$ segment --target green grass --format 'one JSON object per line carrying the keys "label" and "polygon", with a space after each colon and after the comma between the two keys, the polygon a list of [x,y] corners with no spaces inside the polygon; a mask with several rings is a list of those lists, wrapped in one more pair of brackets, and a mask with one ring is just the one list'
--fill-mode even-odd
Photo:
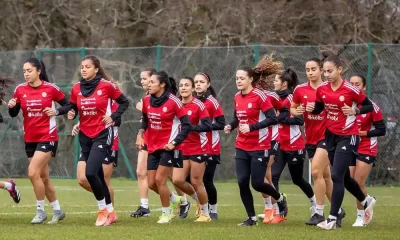
{"label": "green grass", "polygon": [[[97,206],[93,195],[81,189],[75,180],[53,180],[57,190],[58,199],[67,215],[66,220],[57,225],[31,225],[30,222],[35,212],[35,200],[32,188],[29,181],[25,179],[16,179],[22,194],[22,201],[18,205],[13,203],[6,191],[0,191],[3,206],[0,215],[0,226],[2,230],[0,234],[0,239],[72,239],[175,239],[179,240],[194,239],[202,239],[206,240],[215,239],[221,240],[226,239],[322,239],[399,239],[400,231],[398,227],[398,221],[400,214],[400,188],[376,187],[368,189],[371,194],[377,196],[378,202],[374,212],[374,220],[367,228],[354,228],[350,226],[354,222],[356,213],[354,199],[347,191],[344,206],[348,214],[343,223],[343,228],[335,231],[328,232],[311,227],[305,226],[304,221],[309,219],[309,201],[298,188],[291,185],[282,185],[280,189],[288,194],[289,213],[287,222],[279,225],[266,225],[260,224],[254,227],[237,227],[238,223],[246,219],[246,215],[240,199],[237,185],[233,182],[217,184],[219,196],[219,212],[220,220],[209,223],[194,223],[194,209],[191,209],[190,217],[184,220],[174,219],[171,224],[161,225],[156,223],[160,212],[159,197],[151,192],[150,200],[152,216],[148,218],[134,219],[129,217],[130,211],[136,209],[139,200],[136,182],[123,179],[115,179],[112,183],[115,189],[116,209],[119,216],[119,222],[111,227],[95,227],[94,223],[96,216]],[[259,194],[254,194],[256,209],[261,213],[263,209],[263,202]],[[50,206],[46,204],[46,210],[50,219],[52,211]],[[329,207],[325,209],[325,214],[329,212]]]}

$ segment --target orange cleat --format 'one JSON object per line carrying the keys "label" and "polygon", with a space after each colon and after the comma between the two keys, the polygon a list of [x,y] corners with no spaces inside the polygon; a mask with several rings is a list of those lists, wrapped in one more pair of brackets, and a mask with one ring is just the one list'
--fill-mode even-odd
{"label": "orange cleat", "polygon": [[95,225],[98,226],[103,226],[107,221],[108,213],[106,209],[102,210],[100,210],[98,211],[98,215]]}
{"label": "orange cleat", "polygon": [[271,222],[274,218],[274,213],[275,209],[273,208],[269,209],[265,209],[264,212],[264,217],[263,222],[264,224],[268,224],[271,223]]}
{"label": "orange cleat", "polygon": [[106,223],[102,226],[109,226],[114,223],[116,223],[118,218],[116,212],[114,211],[110,213],[108,213],[107,219]]}
{"label": "orange cleat", "polygon": [[275,214],[273,220],[269,223],[272,224],[278,224],[282,222],[286,221],[286,218],[282,218],[279,214]]}

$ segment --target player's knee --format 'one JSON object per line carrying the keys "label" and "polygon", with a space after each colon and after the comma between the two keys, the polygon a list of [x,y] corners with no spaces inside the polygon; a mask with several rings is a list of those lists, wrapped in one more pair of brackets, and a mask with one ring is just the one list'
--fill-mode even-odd
{"label": "player's knee", "polygon": [[337,183],[342,183],[344,182],[344,178],[342,174],[336,172],[332,172],[332,177],[331,175],[332,181],[332,182]]}
{"label": "player's knee", "polygon": [[37,169],[35,169],[31,167],[29,168],[28,169],[28,177],[31,179],[40,179],[40,172],[42,172]]}
{"label": "player's knee", "polygon": [[203,185],[202,179],[200,177],[196,176],[191,176],[190,181],[193,186],[199,186]]}
{"label": "player's knee", "polygon": [[166,184],[166,179],[165,177],[157,176],[156,175],[155,182],[156,186],[161,186]]}
{"label": "player's knee", "polygon": [[264,184],[265,184],[264,181],[258,180],[252,180],[252,188],[257,191],[260,192],[261,192],[262,189]]}
{"label": "player's knee", "polygon": [[312,174],[311,172],[313,179],[318,179],[323,177],[323,173],[320,169],[316,168],[314,169],[312,169]]}
{"label": "player's knee", "polygon": [[185,184],[186,180],[181,178],[173,178],[172,180],[173,184],[177,186],[181,186]]}
{"label": "player's knee", "polygon": [[139,169],[139,167],[136,171],[138,180],[139,179],[143,179],[147,177],[147,173],[146,169]]}

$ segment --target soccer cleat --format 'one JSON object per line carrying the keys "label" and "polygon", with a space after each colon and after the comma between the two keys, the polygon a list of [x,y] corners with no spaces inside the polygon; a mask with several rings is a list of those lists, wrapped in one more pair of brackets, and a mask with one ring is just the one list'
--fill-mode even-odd
{"label": "soccer cleat", "polygon": [[140,217],[149,217],[150,215],[150,210],[141,206],[139,206],[137,210],[131,213],[130,216],[133,217],[139,218]]}
{"label": "soccer cleat", "polygon": [[337,228],[341,228],[342,224],[342,220],[345,218],[346,214],[345,210],[342,208],[341,207],[341,212],[338,214],[336,222],[336,226]]}
{"label": "soccer cleat", "polygon": [[159,218],[160,219],[156,222],[161,224],[170,223],[171,221],[171,216],[168,215],[163,213]]}
{"label": "soccer cleat", "polygon": [[98,211],[98,215],[95,225],[98,226],[102,226],[106,223],[108,215],[108,213],[106,209],[102,210],[100,210]]}
{"label": "soccer cleat", "polygon": [[286,220],[286,218],[283,218],[279,215],[281,214],[275,214],[273,220],[268,224],[278,224],[282,222],[285,222]]}
{"label": "soccer cleat", "polygon": [[365,225],[367,225],[372,221],[373,215],[373,207],[374,207],[376,203],[376,199],[373,197],[369,197],[369,196],[366,198],[367,202],[365,207],[364,205],[365,211],[365,215],[363,220]]}
{"label": "soccer cleat", "polygon": [[358,215],[356,220],[354,224],[351,226],[356,227],[363,227],[365,226],[363,218],[361,215]]}
{"label": "soccer cleat", "polygon": [[281,202],[277,202],[281,218],[285,218],[285,220],[288,213],[287,198],[286,194],[282,193],[281,195],[283,196],[283,200]]}
{"label": "soccer cleat", "polygon": [[314,216],[315,212],[316,214],[316,206],[312,206],[311,208],[310,206],[311,213],[311,217]]}
{"label": "soccer cleat", "polygon": [[316,213],[309,219],[311,220],[309,220],[305,223],[306,225],[315,226],[320,223],[324,221],[325,221],[325,217],[320,215]]}
{"label": "soccer cleat", "polygon": [[275,209],[273,208],[269,209],[265,209],[264,211],[264,215],[263,222],[264,224],[268,224],[274,219],[274,215]]}
{"label": "soccer cleat", "polygon": [[258,214],[257,217],[259,220],[263,220],[265,216],[265,214]]}
{"label": "soccer cleat", "polygon": [[176,196],[176,201],[174,202],[171,201],[171,218],[175,218],[178,214],[179,215],[180,206],[181,202],[181,198],[180,196]]}
{"label": "soccer cleat", "polygon": [[108,213],[107,220],[103,226],[109,226],[114,223],[116,223],[118,218],[116,212],[114,211],[110,213]]}
{"label": "soccer cleat", "polygon": [[65,213],[61,210],[54,210],[53,216],[51,221],[48,222],[48,224],[57,224],[58,222],[63,220],[64,218],[65,220]]}
{"label": "soccer cleat", "polygon": [[196,210],[195,217],[198,218],[200,217],[201,210],[201,206],[198,202],[196,205]]}
{"label": "soccer cleat", "polygon": [[12,186],[10,190],[8,190],[8,191],[10,195],[13,199],[15,203],[19,203],[20,201],[20,192],[17,187],[16,184],[17,183],[13,180],[8,180],[8,181]]}
{"label": "soccer cleat", "polygon": [[209,214],[211,219],[214,220],[218,220],[218,213],[212,213],[210,212]]}
{"label": "soccer cleat", "polygon": [[186,218],[188,215],[191,205],[190,201],[189,203],[188,201],[187,204],[181,204],[180,207],[180,211],[179,218],[182,219]]}
{"label": "soccer cleat", "polygon": [[336,221],[334,219],[330,219],[328,218],[327,220],[322,222],[318,224],[317,223],[317,227],[321,228],[322,229],[328,230],[332,230],[336,229]]}
{"label": "soccer cleat", "polygon": [[253,218],[249,218],[243,222],[237,225],[240,226],[254,226],[258,225],[257,221],[252,219]]}
{"label": "soccer cleat", "polygon": [[32,221],[31,220],[31,224],[40,224],[47,220],[47,214],[42,210],[37,210],[36,214]]}
{"label": "soccer cleat", "polygon": [[210,216],[206,216],[201,214],[200,217],[195,220],[195,222],[211,222],[211,220]]}

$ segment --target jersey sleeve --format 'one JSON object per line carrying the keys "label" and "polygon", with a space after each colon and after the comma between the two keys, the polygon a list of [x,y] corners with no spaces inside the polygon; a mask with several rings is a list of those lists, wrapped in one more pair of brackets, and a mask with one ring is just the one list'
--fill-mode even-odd
{"label": "jersey sleeve", "polygon": [[353,102],[354,102],[358,104],[362,103],[365,100],[366,96],[362,91],[357,91],[357,92],[353,90],[351,90],[351,95]]}
{"label": "jersey sleeve", "polygon": [[295,88],[294,92],[293,93],[293,98],[292,102],[296,104],[300,104],[301,103],[301,99],[300,92],[298,89],[299,88]]}
{"label": "jersey sleeve", "polygon": [[208,111],[207,108],[203,107],[205,108],[200,108],[199,117],[201,119],[206,118],[210,116]]}
{"label": "jersey sleeve", "polygon": [[54,101],[58,102],[65,98],[65,96],[64,94],[61,90],[61,89],[56,86],[55,85],[52,89],[52,93],[53,101]]}
{"label": "jersey sleeve", "polygon": [[382,121],[383,119],[383,115],[381,110],[374,102],[373,104],[374,110],[372,112],[372,118],[373,122],[375,122]]}
{"label": "jersey sleeve", "polygon": [[114,100],[120,97],[122,93],[113,83],[109,83],[108,89],[110,98]]}
{"label": "jersey sleeve", "polygon": [[173,101],[175,106],[174,108],[175,114],[178,118],[181,118],[186,115],[186,111],[184,110],[183,105],[181,102],[177,102]]}
{"label": "jersey sleeve", "polygon": [[114,112],[118,109],[118,103],[115,101],[112,102],[111,111]]}
{"label": "jersey sleeve", "polygon": [[318,87],[316,90],[316,100],[314,101],[319,102],[323,102],[321,95],[322,94],[321,91],[322,91],[321,87]]}
{"label": "jersey sleeve", "polygon": [[21,88],[17,87],[14,92],[13,97],[15,100],[16,98],[16,103],[21,103],[20,98],[20,93],[19,95],[20,91],[20,89]]}
{"label": "jersey sleeve", "polygon": [[145,98],[141,99],[142,103],[142,113],[147,114],[148,106],[148,99],[145,99],[150,97],[146,96]]}
{"label": "jersey sleeve", "polygon": [[260,108],[262,112],[265,112],[270,109],[274,107],[272,105],[270,101],[271,100],[267,97],[268,96],[264,94],[265,98],[260,97]]}
{"label": "jersey sleeve", "polygon": [[78,93],[76,91],[76,87],[74,87],[78,85],[76,85],[72,88],[70,96],[70,103],[75,104],[77,104],[77,95]]}
{"label": "jersey sleeve", "polygon": [[282,101],[281,100],[276,98],[272,96],[269,96],[270,101],[272,106],[277,110],[279,110],[280,109],[282,105]]}

